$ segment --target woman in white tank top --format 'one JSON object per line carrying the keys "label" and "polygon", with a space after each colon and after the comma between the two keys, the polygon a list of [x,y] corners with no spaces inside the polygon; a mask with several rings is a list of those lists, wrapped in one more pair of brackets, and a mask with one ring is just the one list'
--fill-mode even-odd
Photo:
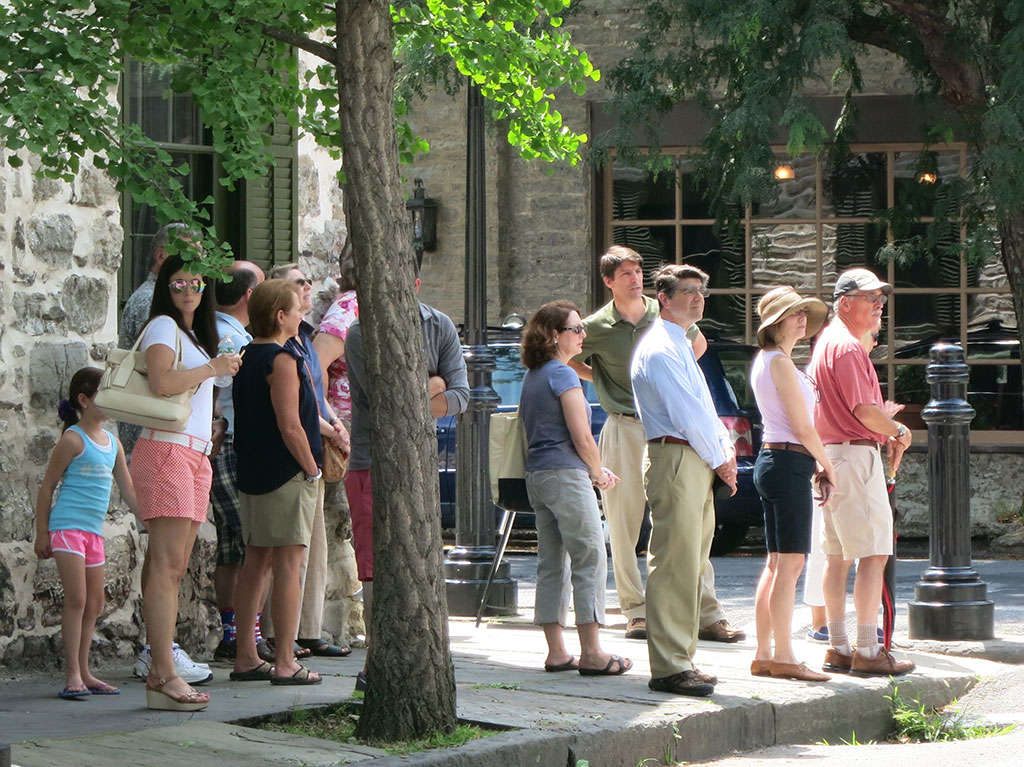
{"label": "woman in white tank top", "polygon": [[755,606],[757,649],[751,668],[752,675],[812,681],[828,681],[830,677],[810,669],[795,659],[791,640],[795,587],[809,550],[813,506],[811,478],[818,474],[822,497],[827,501],[835,482],[831,464],[812,422],[816,394],[813,382],[795,366],[790,356],[796,344],[817,332],[827,316],[827,306],[816,298],[803,298],[792,288],[784,285],[764,295],[756,308],[762,320],[756,336],[761,349],[751,369],[751,385],[764,422],[762,449],[755,465],[754,480],[764,508],[768,558],[757,588]]}

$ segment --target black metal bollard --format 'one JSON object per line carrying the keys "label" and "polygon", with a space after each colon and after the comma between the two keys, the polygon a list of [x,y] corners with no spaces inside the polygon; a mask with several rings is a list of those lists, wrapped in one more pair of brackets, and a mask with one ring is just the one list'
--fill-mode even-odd
{"label": "black metal bollard", "polygon": [[0,767],[11,767],[11,749],[8,744],[0,743]]}
{"label": "black metal bollard", "polygon": [[[489,417],[501,400],[491,385],[495,361],[487,344],[486,309],[486,226],[483,98],[477,85],[468,85],[467,90],[467,193],[466,216],[466,344],[464,351],[470,388],[469,407],[457,420],[456,546],[449,552],[445,565],[446,589],[449,615],[475,616],[486,586],[491,564],[496,554],[494,508],[491,497],[488,470],[489,442]],[[510,566],[505,561],[498,571],[489,596],[489,615],[514,615],[517,611],[517,583],[511,577]]]}
{"label": "black metal bollard", "polygon": [[964,361],[964,350],[959,345],[939,343],[932,347],[926,373],[932,397],[921,414],[928,425],[929,501],[931,531],[929,548],[930,564],[916,586],[915,599],[908,606],[910,639],[965,640],[991,639],[994,635],[994,603],[987,599],[987,587],[971,565],[969,451],[969,427],[975,413],[966,400],[968,376],[968,367]]}

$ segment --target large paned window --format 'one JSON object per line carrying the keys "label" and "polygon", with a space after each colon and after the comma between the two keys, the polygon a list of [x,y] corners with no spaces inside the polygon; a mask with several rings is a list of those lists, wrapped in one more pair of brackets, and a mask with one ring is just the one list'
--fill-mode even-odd
{"label": "large paned window", "polygon": [[[919,172],[920,145],[895,144],[853,146],[850,161],[836,170],[814,157],[780,160],[793,168],[793,179],[782,181],[776,200],[746,207],[739,227],[719,233],[709,206],[695,183],[693,158],[679,149],[675,171],[657,175],[613,161],[602,171],[602,223],[604,244],[627,245],[641,254],[648,277],[663,263],[691,263],[710,274],[710,291],[702,324],[708,337],[748,344],[755,343],[757,301],[765,291],[784,283],[829,302],[837,274],[852,266],[867,266],[895,286],[894,294],[886,307],[878,346],[872,354],[886,395],[908,405],[907,419],[916,429],[925,427],[916,414],[929,397],[923,374],[931,345],[940,339],[964,344],[970,367],[969,397],[978,414],[972,428],[1003,433],[984,437],[999,442],[1024,442],[1019,352],[1015,317],[1006,275],[998,261],[976,266],[937,252],[928,260],[906,265],[877,259],[878,251],[893,235],[876,216],[897,203],[918,214],[915,226],[923,231],[934,195],[944,182],[966,173],[967,147],[954,143],[934,153],[938,171],[924,178]],[[947,236],[952,242],[962,236],[959,226],[951,226]],[[806,360],[809,344],[796,350]]]}
{"label": "large paned window", "polygon": [[[213,199],[208,210],[219,238],[231,244],[235,257],[252,261],[266,270],[275,264],[293,261],[297,252],[296,208],[297,164],[294,136],[287,120],[282,117],[266,129],[274,162],[266,177],[236,184],[235,191],[228,191],[219,181],[223,176],[220,160],[213,149],[211,132],[203,126],[198,109],[189,95],[172,93],[170,89],[171,72],[167,67],[128,60],[122,86],[123,119],[141,127],[145,134],[191,169],[183,179],[187,195],[193,200]],[[150,243],[158,227],[153,210],[125,195],[122,201],[122,216],[125,233],[124,256],[119,281],[119,301],[123,303],[147,276]]]}

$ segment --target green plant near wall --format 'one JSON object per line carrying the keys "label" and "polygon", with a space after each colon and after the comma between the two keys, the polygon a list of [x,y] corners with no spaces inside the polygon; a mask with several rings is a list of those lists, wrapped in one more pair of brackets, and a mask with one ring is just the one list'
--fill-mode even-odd
{"label": "green plant near wall", "polygon": [[990,737],[1005,734],[1015,729],[1015,725],[1003,726],[972,723],[960,710],[955,708],[956,700],[950,705],[955,707],[946,712],[929,709],[918,698],[906,700],[900,696],[898,686],[894,686],[890,699],[892,703],[892,710],[895,729],[889,739],[900,743],[923,742],[943,742]]}

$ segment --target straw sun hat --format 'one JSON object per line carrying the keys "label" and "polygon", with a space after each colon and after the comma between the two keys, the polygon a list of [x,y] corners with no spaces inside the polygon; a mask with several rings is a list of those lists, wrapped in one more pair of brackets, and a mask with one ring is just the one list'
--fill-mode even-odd
{"label": "straw sun hat", "polygon": [[806,310],[808,314],[806,333],[801,340],[812,337],[820,328],[827,317],[828,309],[825,303],[814,297],[801,297],[792,287],[784,286],[772,290],[765,294],[758,303],[757,310],[762,320],[757,332],[757,339],[759,346],[764,347],[767,342],[767,331],[793,313]]}

